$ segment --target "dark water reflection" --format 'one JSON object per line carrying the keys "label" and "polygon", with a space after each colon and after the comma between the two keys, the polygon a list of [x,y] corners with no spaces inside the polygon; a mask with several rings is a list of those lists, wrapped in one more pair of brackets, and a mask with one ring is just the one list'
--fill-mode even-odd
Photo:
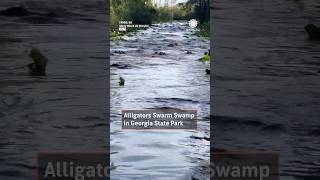
{"label": "dark water reflection", "polygon": [[[88,151],[106,149],[107,145],[105,132],[107,128],[106,115],[106,100],[100,97],[107,97],[105,81],[106,49],[105,8],[96,1],[83,1],[75,0],[67,1],[61,0],[35,1],[1,0],[0,5],[0,11],[13,6],[25,5],[30,11],[53,12],[57,14],[56,20],[64,23],[53,23],[50,19],[39,21],[30,21],[24,16],[14,17],[0,16],[0,120],[0,179],[12,180],[27,179],[35,179],[35,172],[36,155],[38,151]],[[28,65],[31,61],[27,52],[33,47],[39,48],[49,59],[46,77],[34,77],[29,75]],[[88,22],[83,18],[96,20]]]}
{"label": "dark water reflection", "polygon": [[320,2],[315,0],[305,1],[278,0],[264,1],[250,0],[242,1],[230,0],[228,1],[216,1],[211,4],[213,17],[215,46],[214,81],[213,93],[214,99],[213,109],[215,117],[214,122],[215,143],[216,148],[236,150],[262,150],[279,152],[281,163],[281,179],[304,179],[319,178],[320,166],[319,155],[320,146],[319,142],[320,94],[320,53],[320,43],[316,41],[310,41],[303,27],[310,22],[320,25]]}

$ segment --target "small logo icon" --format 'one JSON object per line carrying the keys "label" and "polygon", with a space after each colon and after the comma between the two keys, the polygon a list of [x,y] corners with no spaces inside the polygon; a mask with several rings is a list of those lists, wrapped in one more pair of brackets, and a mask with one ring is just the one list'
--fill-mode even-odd
{"label": "small logo icon", "polygon": [[192,18],[189,22],[189,26],[192,28],[196,28],[198,24],[197,20],[193,19]]}

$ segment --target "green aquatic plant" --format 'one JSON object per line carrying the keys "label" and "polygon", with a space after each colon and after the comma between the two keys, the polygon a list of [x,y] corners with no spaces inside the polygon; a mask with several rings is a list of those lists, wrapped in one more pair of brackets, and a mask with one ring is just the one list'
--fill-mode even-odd
{"label": "green aquatic plant", "polygon": [[210,55],[209,54],[206,54],[198,60],[201,62],[210,62]]}
{"label": "green aquatic plant", "polygon": [[125,79],[121,77],[119,77],[119,83],[118,81],[119,85],[120,86],[124,86],[125,83]]}
{"label": "green aquatic plant", "polygon": [[198,32],[197,30],[194,34],[197,36],[201,37],[210,38],[210,24],[209,22],[205,22],[201,24],[199,24],[198,28],[197,26]]}

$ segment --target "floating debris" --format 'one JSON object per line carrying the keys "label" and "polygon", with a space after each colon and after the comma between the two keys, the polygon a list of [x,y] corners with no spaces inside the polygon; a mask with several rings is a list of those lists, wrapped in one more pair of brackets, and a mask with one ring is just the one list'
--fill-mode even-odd
{"label": "floating debris", "polygon": [[166,53],[164,52],[159,52],[159,55],[166,55]]}
{"label": "floating debris", "polygon": [[115,63],[110,65],[111,67],[115,67],[119,69],[128,69],[129,67],[129,65],[125,64],[121,64]]}
{"label": "floating debris", "polygon": [[118,84],[119,82],[119,86],[124,86],[125,82],[124,78],[120,77],[119,80]]}
{"label": "floating debris", "polygon": [[192,51],[188,50],[187,53],[188,54],[193,54]]}
{"label": "floating debris", "polygon": [[[29,22],[27,23],[40,24],[46,24],[51,23],[60,24],[64,24],[55,18],[59,17],[58,16],[55,12],[50,11],[46,9],[44,10],[46,11],[33,11],[27,10],[29,9],[24,6],[14,6],[16,7],[11,7],[4,10],[0,11],[0,15],[4,16],[17,17],[21,17],[22,19],[23,20]],[[67,13],[63,14],[66,15],[66,14]]]}
{"label": "floating debris", "polygon": [[29,56],[33,59],[33,63],[29,64],[28,65],[28,66],[30,70],[30,74],[32,75],[41,76],[45,76],[46,74],[46,67],[48,60],[41,52],[39,49],[35,48],[34,48],[30,51]]}
{"label": "floating debris", "polygon": [[190,136],[190,138],[199,140],[203,140],[210,141],[210,137],[203,137],[193,136],[194,135]]}
{"label": "floating debris", "polygon": [[205,55],[209,55],[210,57],[210,49],[208,49],[208,51],[203,54]]}
{"label": "floating debris", "polygon": [[126,54],[126,52],[121,50],[117,50],[112,53],[121,54]]}
{"label": "floating debris", "polygon": [[318,27],[313,24],[309,24],[305,26],[305,30],[306,30],[308,34],[310,39],[313,40],[320,40],[320,27]]}
{"label": "floating debris", "polygon": [[171,47],[178,46],[178,43],[174,42],[176,43],[171,43],[167,46]]}
{"label": "floating debris", "polygon": [[0,15],[7,16],[27,16],[33,14],[27,10],[24,6],[15,6],[17,7],[13,7],[0,11]]}
{"label": "floating debris", "polygon": [[157,52],[156,50],[155,54],[157,54],[161,56],[162,55],[166,55],[166,53],[164,52]]}

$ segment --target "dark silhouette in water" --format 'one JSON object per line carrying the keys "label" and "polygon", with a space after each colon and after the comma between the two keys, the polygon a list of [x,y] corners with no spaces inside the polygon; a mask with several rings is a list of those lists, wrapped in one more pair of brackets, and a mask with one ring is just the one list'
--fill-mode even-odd
{"label": "dark silhouette in water", "polygon": [[166,54],[165,52],[157,52],[156,50],[155,54],[157,54],[161,56],[163,55],[167,55]]}
{"label": "dark silhouette in water", "polygon": [[305,30],[306,30],[308,34],[310,39],[313,40],[320,40],[320,27],[318,27],[313,24],[309,24],[305,26]]}
{"label": "dark silhouette in water", "polygon": [[0,11],[0,16],[19,17],[21,17],[23,21],[24,20],[30,23],[37,24],[46,24],[51,23],[64,24],[55,18],[59,17],[58,16],[55,12],[50,12],[52,11],[46,12],[37,12],[28,10],[26,7],[22,6],[14,6],[16,7],[11,7],[4,10]]}
{"label": "dark silhouette in water", "polygon": [[204,70],[206,71],[206,74],[210,74],[210,70],[208,69]]}
{"label": "dark silhouette in water", "polygon": [[110,65],[111,67],[115,67],[119,69],[128,69],[129,67],[129,65],[125,64],[124,64],[115,63]]}
{"label": "dark silhouette in water", "polygon": [[124,86],[125,82],[124,78],[120,77],[119,80],[118,84],[119,82],[119,86]]}
{"label": "dark silhouette in water", "polygon": [[208,51],[203,54],[206,55],[210,56],[210,49],[208,49]]}
{"label": "dark silhouette in water", "polygon": [[176,43],[171,43],[167,46],[171,47],[178,46],[178,43],[174,42]]}
{"label": "dark silhouette in water", "polygon": [[119,54],[126,54],[126,52],[121,50],[117,50],[115,51],[114,52],[114,53]]}
{"label": "dark silhouette in water", "polygon": [[43,55],[39,49],[33,48],[29,54],[29,56],[33,59],[33,63],[29,64],[28,63],[29,70],[30,68],[30,73],[31,75],[40,76],[45,76],[46,74],[46,66],[48,61],[46,57]]}
{"label": "dark silhouette in water", "polygon": [[0,15],[9,16],[27,16],[31,14],[32,13],[28,11],[25,7],[21,6],[16,6],[18,7],[13,7],[6,9],[2,11],[0,11]]}

